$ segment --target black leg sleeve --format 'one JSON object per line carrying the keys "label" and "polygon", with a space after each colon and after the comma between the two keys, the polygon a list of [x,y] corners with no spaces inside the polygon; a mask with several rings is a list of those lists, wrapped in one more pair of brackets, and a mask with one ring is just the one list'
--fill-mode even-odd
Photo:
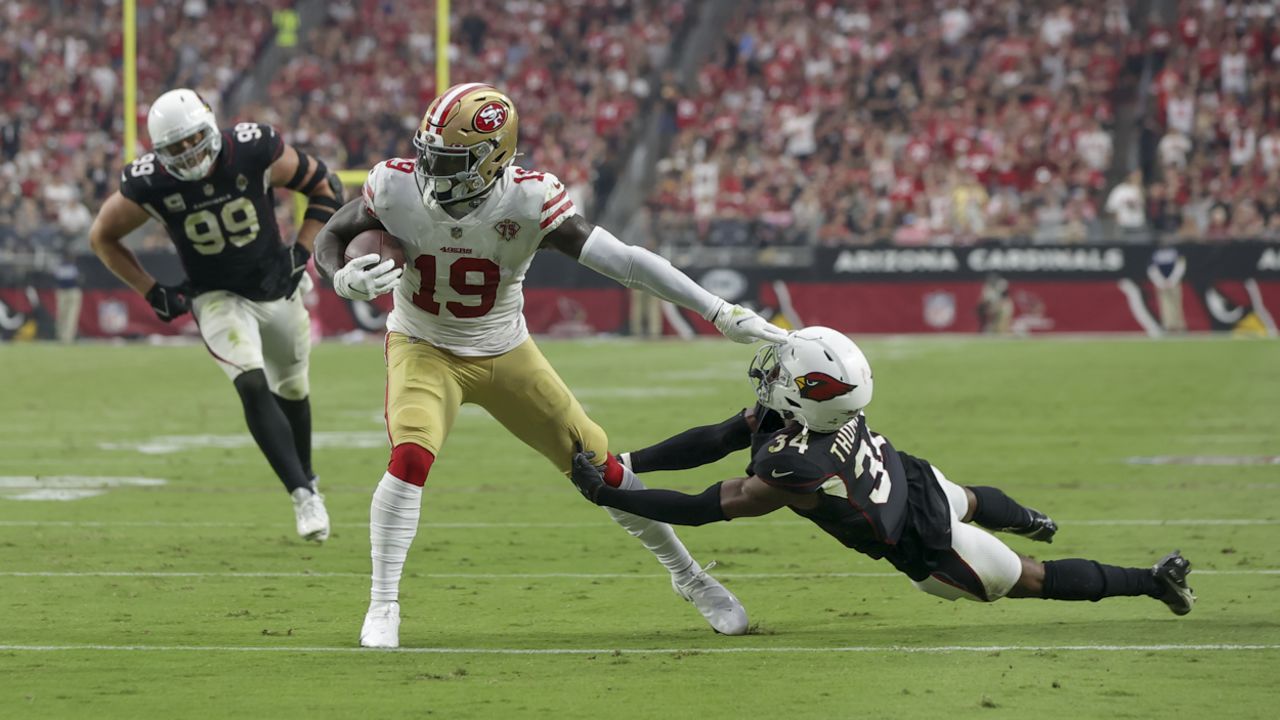
{"label": "black leg sleeve", "polygon": [[240,374],[233,383],[241,399],[249,431],[265,457],[281,481],[289,492],[301,487],[309,487],[309,476],[305,474],[297,452],[289,422],[269,390],[263,370],[253,370]]}
{"label": "black leg sleeve", "polygon": [[1128,568],[1107,565],[1084,559],[1065,559],[1044,562],[1045,571],[1042,595],[1045,599],[1076,601],[1097,601],[1106,597],[1127,596],[1141,596],[1160,597],[1162,589],[1150,569]]}
{"label": "black leg sleeve", "polygon": [[717,461],[732,452],[750,447],[751,441],[751,429],[742,412],[718,424],[692,428],[649,447],[629,452],[631,470],[638,474],[646,472],[680,470],[698,467]]}
{"label": "black leg sleeve", "polygon": [[305,475],[309,478],[315,477],[311,461],[311,412],[309,398],[304,398],[300,400],[289,400],[274,394],[275,401],[287,419],[291,430],[295,449]]}
{"label": "black leg sleeve", "polygon": [[972,518],[975,523],[990,530],[1016,530],[1028,527],[1032,519],[1030,512],[1011,498],[998,488],[982,486],[969,486],[968,488],[974,495],[977,501]]}

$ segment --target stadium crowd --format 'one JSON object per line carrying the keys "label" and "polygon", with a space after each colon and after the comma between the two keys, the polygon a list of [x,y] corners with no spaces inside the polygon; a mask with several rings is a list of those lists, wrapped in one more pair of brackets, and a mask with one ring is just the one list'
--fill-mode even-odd
{"label": "stadium crowd", "polygon": [[[88,250],[84,238],[99,203],[116,187],[123,156],[122,24],[119,3],[100,0],[12,0],[0,12],[0,177],[0,250],[60,249],[69,244]],[[137,77],[140,102],[175,86],[192,86],[216,106],[272,37],[272,10],[292,4],[286,0],[185,0],[181,3],[158,0],[137,1]],[[162,247],[164,236],[152,233],[145,241]],[[144,133],[146,104],[141,104],[138,128]]]}
{"label": "stadium crowd", "polygon": [[[664,101],[668,145],[646,204],[658,238],[717,245],[894,243],[907,244],[965,243],[984,238],[1079,242],[1154,233],[1185,238],[1280,237],[1280,88],[1272,79],[1280,54],[1280,20],[1271,1],[1192,0],[1178,4],[1178,21],[1135,34],[1132,4],[1114,0],[1026,3],[991,0],[872,0],[854,5],[823,0],[751,0],[733,14],[723,41],[688,89],[658,78],[694,6],[683,0],[536,2],[529,0],[480,0],[454,6],[452,77],[498,83],[516,99],[521,113],[522,163],[555,169],[582,208],[597,208],[612,190],[632,132],[650,101]],[[224,124],[247,118],[278,125],[290,141],[336,166],[364,169],[379,158],[410,153],[408,137],[435,92],[433,5],[366,0],[326,3],[326,16],[275,71],[262,103],[224,110],[223,104],[274,37],[273,13],[294,6],[290,0],[138,0],[139,129],[145,139],[145,101],[173,86],[193,86],[214,106]],[[122,157],[121,24],[116,0],[12,0],[0,12],[0,251],[63,247],[82,239],[101,200],[114,189]],[[1140,173],[1125,175],[1113,144],[1122,106],[1140,123]],[[142,245],[166,247],[162,233],[152,232]]]}
{"label": "stadium crowd", "polygon": [[[1134,36],[1131,4],[1114,0],[1020,3],[991,0],[879,0],[853,5],[821,0],[755,1],[729,25],[724,45],[670,110],[669,129],[673,138],[648,203],[659,236],[687,243],[755,246],[783,242],[837,245],[889,240],[897,244],[952,244],[988,238],[1056,242],[1179,236],[1187,239],[1280,236],[1280,203],[1272,168],[1280,162],[1280,87],[1273,91],[1271,67],[1280,59],[1280,39],[1272,2],[1182,1],[1176,38],[1157,21],[1145,36]],[[1118,107],[1127,102],[1140,114],[1138,93],[1148,55],[1163,67],[1156,83],[1162,130],[1170,101],[1181,133],[1160,137],[1160,168],[1125,177],[1114,162]]]}

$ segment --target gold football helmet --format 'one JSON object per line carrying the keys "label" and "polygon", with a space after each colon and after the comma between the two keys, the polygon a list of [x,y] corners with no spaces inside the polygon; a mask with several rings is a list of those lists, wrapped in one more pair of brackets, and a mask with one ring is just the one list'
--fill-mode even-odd
{"label": "gold football helmet", "polygon": [[431,103],[413,140],[417,153],[416,174],[423,201],[427,203],[428,193],[439,203],[450,204],[478,196],[490,188],[500,174],[515,159],[518,128],[518,115],[511,99],[490,85],[479,83],[465,83],[451,87]]}

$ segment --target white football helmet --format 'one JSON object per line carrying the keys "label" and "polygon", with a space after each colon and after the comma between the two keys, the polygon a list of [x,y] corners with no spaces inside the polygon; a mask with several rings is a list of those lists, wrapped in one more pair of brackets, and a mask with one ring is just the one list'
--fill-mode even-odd
{"label": "white football helmet", "polygon": [[179,88],[164,93],[153,102],[148,113],[147,127],[153,150],[162,166],[173,176],[184,181],[199,180],[208,175],[222,147],[222,138],[212,110],[197,93],[189,89]]}
{"label": "white football helmet", "polygon": [[813,432],[833,432],[856,417],[871,402],[873,390],[872,371],[864,355],[855,343],[843,334],[829,328],[814,326],[792,333],[785,342],[766,345],[757,352],[748,374],[755,384],[758,398],[764,406],[796,418]]}

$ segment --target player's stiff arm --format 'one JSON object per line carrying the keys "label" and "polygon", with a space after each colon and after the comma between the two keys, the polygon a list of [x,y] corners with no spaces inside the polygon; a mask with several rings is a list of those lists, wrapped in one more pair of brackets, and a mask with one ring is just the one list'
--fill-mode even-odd
{"label": "player's stiff arm", "polygon": [[[606,484],[587,453],[576,453],[572,481],[589,501],[670,523],[692,525],[764,515],[785,507],[812,522],[846,546],[874,558],[885,558],[921,590],[942,598],[993,601],[1006,597],[1078,601],[1130,596],[1157,598],[1179,616],[1189,613],[1196,599],[1185,581],[1191,564],[1175,550],[1150,568],[1119,567],[1084,559],[1041,561],[1017,553],[991,534],[967,524],[970,519],[1040,540],[1049,540],[1055,527],[1043,515],[1022,507],[994,488],[964,488],[951,482],[929,462],[896,450],[883,435],[870,431],[863,410],[872,397],[872,372],[859,348],[845,336],[830,329],[813,327],[796,332],[782,344],[763,348],[748,374],[756,383],[761,406],[780,414],[785,423],[755,451],[749,476],[718,482],[696,496],[667,490],[626,491]],[[745,425],[732,422],[693,430],[663,444],[684,463],[714,457],[743,444]]]}
{"label": "player's stiff arm", "polygon": [[[180,89],[165,93],[151,105],[147,127],[154,150],[124,167],[120,189],[106,200],[89,234],[92,248],[114,274],[145,298],[158,318],[167,323],[191,310],[210,354],[235,385],[252,436],[294,501],[296,527],[303,538],[323,541],[328,535],[328,519],[311,464],[311,417],[308,375],[311,324],[302,297],[310,282],[305,272],[315,234],[341,204],[341,185],[322,162],[286,144],[271,126],[248,122],[220,131],[210,108],[192,90]],[[179,284],[162,284],[146,271],[121,240],[150,218],[164,225],[180,256],[188,278]],[[281,186],[309,197],[304,221],[292,246],[283,243],[275,218],[273,189]]]}
{"label": "player's stiff arm", "polygon": [[[539,248],[553,248],[628,286],[643,289],[703,315],[730,337],[743,342],[786,335],[751,311],[713,296],[657,255],[624,244],[579,216],[563,185],[552,174],[515,168],[518,116],[509,98],[488,85],[470,83],[452,87],[431,104],[414,139],[416,158],[380,162],[369,174],[361,199],[343,206],[317,238],[317,263],[343,297],[365,301],[394,289],[394,307],[387,320],[387,423],[393,447],[387,471],[374,494],[371,512],[372,599],[360,637],[364,646],[386,647],[398,645],[398,589],[404,561],[420,515],[421,489],[463,403],[480,404],[514,434],[566,473],[575,441],[597,452],[609,483],[634,488],[639,482],[608,455],[606,434],[588,416],[529,336],[523,315],[522,278]],[[651,550],[671,573],[678,592],[693,602],[718,632],[745,633],[747,616],[735,598],[701,569],[667,525],[613,511],[614,518]],[[402,241],[408,261],[402,274],[372,254],[340,264],[347,242],[359,232],[382,228]]]}

